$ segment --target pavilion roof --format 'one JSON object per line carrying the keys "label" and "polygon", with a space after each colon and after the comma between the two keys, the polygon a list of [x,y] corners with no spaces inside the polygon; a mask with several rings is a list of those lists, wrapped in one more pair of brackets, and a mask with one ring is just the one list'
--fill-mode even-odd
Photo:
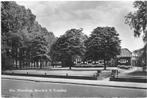
{"label": "pavilion roof", "polygon": [[126,48],[122,48],[120,53],[121,54],[116,57],[132,57],[132,52]]}

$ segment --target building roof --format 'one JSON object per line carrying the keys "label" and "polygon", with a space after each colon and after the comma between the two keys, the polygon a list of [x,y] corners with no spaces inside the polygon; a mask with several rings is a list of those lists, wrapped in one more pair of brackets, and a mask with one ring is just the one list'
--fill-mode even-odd
{"label": "building roof", "polygon": [[130,51],[126,48],[122,48],[120,53],[121,54],[116,57],[131,57],[132,55],[131,51]]}
{"label": "building roof", "polygon": [[[144,47],[137,50],[133,51],[133,56],[138,56],[139,57],[144,55],[145,53],[145,51],[147,51],[147,43],[146,45],[145,43]],[[145,50],[145,49],[146,49],[146,50]]]}
{"label": "building roof", "polygon": [[140,56],[143,52],[143,48],[133,51],[133,55],[138,56]]}

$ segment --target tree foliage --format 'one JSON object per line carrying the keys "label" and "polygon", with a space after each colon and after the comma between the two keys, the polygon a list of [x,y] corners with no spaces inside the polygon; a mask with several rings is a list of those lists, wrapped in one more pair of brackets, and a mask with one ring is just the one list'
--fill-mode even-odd
{"label": "tree foliage", "polygon": [[71,70],[71,66],[73,65],[73,60],[74,56],[79,55],[79,56],[83,56],[85,52],[85,50],[84,41],[87,37],[83,34],[81,29],[71,29],[67,31],[66,31],[64,35],[60,36],[57,40],[53,45],[51,49],[52,59],[54,61],[61,61],[63,66],[69,66]]}
{"label": "tree foliage", "polygon": [[[111,60],[109,59],[113,58],[120,53],[120,41],[118,36],[120,35],[116,32],[116,31],[114,27],[96,27],[98,28],[94,29],[89,38],[85,41],[85,45],[87,49],[85,56],[85,59],[88,60],[94,60],[94,61],[98,60],[102,60],[103,59],[104,61],[104,65],[106,60]],[[106,69],[106,66],[105,67]]]}
{"label": "tree foliage", "polygon": [[[133,4],[135,9],[137,10],[135,12],[131,12],[125,17],[127,25],[128,23],[130,27],[133,28],[134,32],[134,36],[137,37],[135,36],[140,36],[143,32],[143,40],[145,43],[145,45],[143,49],[144,49],[144,53],[143,54],[140,58],[143,58],[143,60],[145,63],[146,64],[143,64],[147,66],[147,47],[146,49],[147,45],[147,1],[135,1]],[[143,71],[145,67],[143,66]]]}
{"label": "tree foliage", "polygon": [[143,31],[144,35],[143,40],[146,41],[147,41],[147,1],[135,1],[133,4],[135,9],[138,9],[134,12],[130,12],[125,18],[126,21],[125,21],[128,25],[129,23],[129,25],[134,31],[134,35],[136,36],[140,36],[140,35]]}
{"label": "tree foliage", "polygon": [[[49,60],[50,61],[56,62],[61,61],[63,66],[69,66],[70,70],[76,56],[81,56],[79,57],[84,58],[84,56],[86,56],[86,60],[97,60],[101,59],[108,60],[111,58],[115,57],[119,53],[120,45],[120,41],[118,37],[118,35],[114,27],[99,27],[95,29],[92,33],[89,38],[85,35],[82,32],[83,29],[71,29],[65,32],[66,33],[58,38],[55,38],[54,34],[52,32],[48,32],[48,30],[40,25],[36,20],[36,16],[32,13],[30,9],[27,9],[23,6],[21,6],[12,1],[2,1],[1,4],[1,18],[2,34],[1,32],[2,38],[2,68],[6,67],[8,65],[11,67],[24,68],[25,66],[29,67],[33,65],[34,67],[38,67],[42,68],[43,65],[46,61],[46,66]],[[6,62],[10,60],[9,64]],[[86,51],[86,55],[85,54]]]}
{"label": "tree foliage", "polygon": [[[12,63],[8,65],[16,65],[16,67],[20,68],[26,65],[26,66],[30,66],[31,62],[32,63],[37,61],[34,61],[34,58],[42,57],[44,59],[50,59],[49,54],[50,48],[54,41],[55,41],[55,37],[53,33],[52,32],[48,32],[46,28],[44,28],[35,20],[36,18],[37,17],[33,14],[32,13],[30,9],[27,9],[23,6],[21,6],[12,1],[2,1],[1,4],[1,16],[2,34],[1,32],[2,38],[2,53],[3,67],[6,67],[7,65],[7,60],[5,59],[12,59]],[[34,65],[36,64],[35,62]]]}

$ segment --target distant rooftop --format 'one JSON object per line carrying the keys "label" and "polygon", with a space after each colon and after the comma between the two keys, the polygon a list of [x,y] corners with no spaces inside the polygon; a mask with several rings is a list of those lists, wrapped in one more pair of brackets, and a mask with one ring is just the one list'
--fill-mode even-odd
{"label": "distant rooftop", "polygon": [[131,57],[132,56],[132,52],[126,48],[122,48],[121,51],[120,55],[116,56],[119,57]]}
{"label": "distant rooftop", "polygon": [[144,50],[145,47],[138,49],[134,51],[133,52],[133,56],[141,56],[143,54]]}

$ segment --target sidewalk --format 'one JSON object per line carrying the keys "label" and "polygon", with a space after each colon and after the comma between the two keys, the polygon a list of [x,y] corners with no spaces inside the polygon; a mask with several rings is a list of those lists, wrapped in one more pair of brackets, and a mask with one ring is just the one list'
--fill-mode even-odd
{"label": "sidewalk", "polygon": [[140,83],[124,82],[119,82],[111,81],[91,80],[85,80],[73,79],[69,79],[53,78],[48,78],[36,77],[28,76],[30,77],[24,76],[18,76],[2,75],[2,79],[9,79],[24,80],[28,81],[43,82],[58,83],[74,84],[81,85],[87,85],[96,86],[100,86],[115,87],[127,88],[138,89],[147,89],[147,84],[145,83]]}

